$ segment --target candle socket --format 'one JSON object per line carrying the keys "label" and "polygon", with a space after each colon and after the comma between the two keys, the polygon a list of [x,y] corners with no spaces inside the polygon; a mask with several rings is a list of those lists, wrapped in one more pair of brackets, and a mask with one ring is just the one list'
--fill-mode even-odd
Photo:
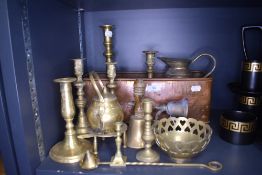
{"label": "candle socket", "polygon": [[158,52],[159,51],[144,51],[142,52],[146,54],[146,58],[147,70],[148,78],[153,78],[153,73],[154,73],[153,69],[154,63],[154,59],[156,55]]}

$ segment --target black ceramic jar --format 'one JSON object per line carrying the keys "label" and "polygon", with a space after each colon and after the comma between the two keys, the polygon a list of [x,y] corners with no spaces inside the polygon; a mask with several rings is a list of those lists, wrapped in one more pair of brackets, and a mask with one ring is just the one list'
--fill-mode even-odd
{"label": "black ceramic jar", "polygon": [[244,62],[243,60],[242,68],[241,87],[243,90],[250,91],[261,91],[262,89],[262,63],[261,61],[253,60],[245,60]]}
{"label": "black ceramic jar", "polygon": [[255,139],[255,134],[257,118],[254,114],[248,112],[240,111],[235,111],[231,110],[233,111],[227,111],[222,114],[220,118],[220,137],[224,140],[230,143],[242,145],[243,144],[252,144]]}

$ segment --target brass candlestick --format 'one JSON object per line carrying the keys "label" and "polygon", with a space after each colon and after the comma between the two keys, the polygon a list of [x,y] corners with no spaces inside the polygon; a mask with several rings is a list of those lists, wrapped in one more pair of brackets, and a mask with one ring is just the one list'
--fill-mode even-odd
{"label": "brass candlestick", "polygon": [[91,144],[85,140],[78,139],[76,135],[76,133],[74,129],[73,119],[75,114],[75,110],[72,92],[72,88],[71,83],[75,81],[77,79],[75,78],[61,78],[59,79],[55,79],[54,82],[60,83],[61,103],[61,113],[66,123],[66,128],[65,137],[63,141],[59,142],[51,148],[50,152],[49,153],[50,157],[55,161],[61,163],[73,163],[78,162],[82,159],[84,155],[87,150],[91,150],[92,148]]}
{"label": "brass candlestick", "polygon": [[113,35],[112,30],[113,26],[111,25],[101,25],[103,26],[99,26],[103,29],[104,39],[104,43],[105,49],[106,49],[104,53],[103,53],[106,58],[106,62],[112,62],[113,55],[112,46],[112,37]]}
{"label": "brass candlestick", "polygon": [[153,133],[151,124],[152,118],[152,114],[151,116],[153,103],[151,99],[144,99],[143,102],[144,111],[145,115],[145,126],[144,130],[143,135],[142,137],[145,143],[145,148],[137,153],[136,155],[136,159],[143,162],[158,162],[160,157],[159,158],[159,154],[155,151],[151,149],[153,140],[154,142],[155,137]]}
{"label": "brass candlestick", "polygon": [[77,126],[76,127],[76,131],[78,135],[84,134],[88,133],[89,129],[88,123],[85,112],[84,112],[86,104],[87,104],[86,99],[84,96],[84,90],[83,90],[85,83],[84,83],[82,78],[84,71],[84,65],[83,61],[86,59],[82,59],[81,58],[77,59],[73,59],[74,63],[74,72],[77,78],[76,82],[74,84],[77,89],[77,94],[78,98],[76,100],[76,106],[77,106],[79,110]]}
{"label": "brass candlestick", "polygon": [[145,121],[144,118],[144,112],[143,108],[142,99],[144,98],[145,88],[145,84],[143,80],[141,79],[137,79],[134,83],[134,95],[135,103],[134,112],[135,114],[130,117],[129,124],[127,142],[127,146],[131,148],[139,149],[144,147],[144,142],[142,138],[142,133],[143,135]]}
{"label": "brass candlestick", "polygon": [[117,86],[114,80],[115,80],[116,74],[116,66],[114,66],[118,63],[114,62],[106,62],[107,68],[107,76],[109,79],[109,84],[108,82],[107,86],[110,90],[110,93],[114,94],[114,90],[116,87]]}
{"label": "brass candlestick", "polygon": [[116,131],[117,135],[115,140],[116,144],[116,153],[112,158],[110,164],[110,166],[126,166],[126,156],[123,156],[121,152],[121,145],[122,141],[121,136],[121,127],[123,123],[121,122],[117,122],[115,123]]}
{"label": "brass candlestick", "polygon": [[158,52],[159,51],[144,51],[142,52],[146,54],[146,60],[147,68],[148,78],[153,78],[153,71],[154,73],[153,69],[154,63],[154,59],[156,55]]}

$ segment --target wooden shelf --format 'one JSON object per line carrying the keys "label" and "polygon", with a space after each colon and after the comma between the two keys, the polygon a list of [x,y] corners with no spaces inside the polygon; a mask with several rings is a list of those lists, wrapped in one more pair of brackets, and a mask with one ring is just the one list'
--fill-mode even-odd
{"label": "wooden shelf", "polygon": [[172,8],[195,8],[222,7],[255,7],[262,6],[262,1],[256,0],[211,0],[213,1],[207,0],[59,0],[77,9],[80,8],[85,10],[86,11],[97,11],[120,10],[143,9],[151,9]]}

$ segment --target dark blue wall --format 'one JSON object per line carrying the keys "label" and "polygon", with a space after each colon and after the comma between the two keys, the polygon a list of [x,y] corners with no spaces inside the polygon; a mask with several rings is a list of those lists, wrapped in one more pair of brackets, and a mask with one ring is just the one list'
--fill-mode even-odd
{"label": "dark blue wall", "polygon": [[30,23],[34,69],[36,84],[39,106],[42,127],[46,153],[48,153],[50,149],[55,143],[63,138],[64,128],[65,123],[60,112],[60,97],[59,84],[54,84],[53,79],[68,76],[73,76],[73,62],[70,60],[80,56],[77,20],[77,12],[72,8],[57,1],[49,0],[43,1],[30,1],[29,6],[29,19]]}
{"label": "dark blue wall", "polygon": [[[104,50],[103,44],[103,35],[101,30],[98,26],[105,24],[111,24],[115,25],[114,38],[114,50],[116,54],[115,58],[118,63],[118,71],[145,71],[145,58],[141,51],[153,49],[160,51],[159,56],[166,56],[187,58],[191,58],[203,52],[207,52],[213,54],[217,60],[217,67],[213,75],[214,80],[213,85],[212,108],[230,108],[233,104],[233,95],[227,87],[227,83],[239,80],[241,62],[244,58],[241,42],[241,27],[245,25],[257,25],[262,24],[262,8],[174,8],[172,9],[124,10],[114,11],[108,11],[86,12],[85,15],[87,62],[89,70],[93,69],[101,71],[105,70],[104,58],[102,54]],[[161,72],[164,68],[163,63],[156,61],[156,69]],[[205,62],[202,61],[194,68],[204,69]]]}

